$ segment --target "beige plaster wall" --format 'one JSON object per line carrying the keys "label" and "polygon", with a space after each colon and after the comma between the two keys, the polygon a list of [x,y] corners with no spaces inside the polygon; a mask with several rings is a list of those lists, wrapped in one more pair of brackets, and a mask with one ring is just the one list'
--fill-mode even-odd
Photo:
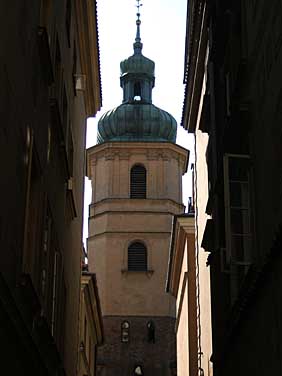
{"label": "beige plaster wall", "polygon": [[[114,233],[103,235],[90,239],[88,244],[89,250],[89,255],[94,256],[89,258],[89,268],[96,273],[103,315],[117,315],[122,316],[135,315],[175,316],[175,307],[174,298],[165,293],[165,283],[170,234],[152,233]],[[148,272],[127,272],[127,247],[132,240],[141,240],[146,244],[148,252]]]}
{"label": "beige plaster wall", "polygon": [[[94,366],[95,362],[95,349],[97,346],[97,342],[98,342],[95,331],[95,324],[93,320],[91,309],[90,302],[86,299],[87,289],[86,285],[82,281],[81,290],[80,306],[79,327],[79,348],[78,369],[77,376],[83,376],[87,375],[92,376],[94,375],[96,370]],[[91,374],[87,371],[90,370]],[[89,346],[91,343],[91,347]]]}
{"label": "beige plaster wall", "polygon": [[178,217],[174,230],[173,237],[174,247],[171,256],[171,272],[169,282],[171,294],[176,295],[176,305],[177,309],[176,318],[177,354],[177,372],[178,376],[197,375],[198,363],[198,354],[197,325],[196,296],[196,287],[195,282],[196,278],[195,261],[195,226],[194,217]]}
{"label": "beige plaster wall", "polygon": [[177,375],[180,376],[188,375],[189,369],[189,344],[188,340],[189,336],[188,317],[188,290],[187,279],[185,278],[185,274],[187,271],[187,245],[185,241],[185,249],[182,262],[181,269],[180,278],[176,302],[177,320],[176,328],[177,342]]}
{"label": "beige plaster wall", "polygon": [[[91,237],[100,235],[106,232],[149,232],[149,234],[152,230],[155,232],[165,233],[169,234],[171,227],[171,222],[172,218],[170,214],[165,213],[143,212],[138,212],[136,209],[136,212],[132,211],[123,213],[121,210],[117,212],[113,211],[106,212],[90,219],[89,224],[89,229]],[[136,207],[140,207],[140,205],[136,205]]]}
{"label": "beige plaster wall", "polygon": [[182,203],[182,190],[181,179],[186,167],[186,163],[188,155],[188,151],[176,145],[168,143],[116,143],[114,144],[109,143],[98,145],[88,150],[88,175],[92,182],[92,204],[110,198],[129,198],[130,180],[130,169],[136,164],[143,164],[147,171],[147,198],[153,199],[166,198],[177,202]]}
{"label": "beige plaster wall", "polygon": [[185,376],[189,375],[189,344],[188,339],[189,335],[188,320],[188,300],[187,298],[188,294],[187,289],[186,285],[184,292],[183,307],[183,311],[180,316],[177,331],[177,376]]}
{"label": "beige plaster wall", "polygon": [[[109,143],[96,146],[88,150],[88,175],[92,181],[93,194],[90,209],[88,246],[89,262],[89,269],[96,273],[103,315],[135,316],[175,316],[175,298],[165,293],[165,285],[167,269],[171,227],[173,214],[183,213],[181,185],[181,178],[186,168],[186,163],[188,152],[174,144],[154,143]],[[127,248],[132,241],[141,241],[146,244],[148,253],[148,272],[128,272],[127,267]],[[137,163],[143,164],[147,170],[147,199],[129,199],[130,168]]]}
{"label": "beige plaster wall", "polygon": [[209,218],[205,212],[208,199],[208,173],[206,161],[206,151],[208,143],[208,135],[199,130],[199,124],[203,98],[204,93],[206,89],[206,75],[204,78],[198,117],[197,122],[197,127],[195,133],[195,153],[196,157],[195,162],[195,187],[196,203],[195,207],[196,213],[196,240],[195,244],[198,257],[199,289],[200,319],[200,336],[202,356],[201,360],[205,375],[211,375],[210,367],[211,365],[209,360],[212,353],[211,317],[210,281],[210,270],[206,265],[207,258],[208,254],[201,246],[204,231],[207,219]]}
{"label": "beige plaster wall", "polygon": [[[185,240],[185,242],[183,258],[181,266],[181,269],[179,282],[177,294],[176,303],[176,309],[179,314],[183,312],[184,313],[185,309],[187,312],[188,305],[183,307],[183,306],[184,305],[180,306],[181,300],[180,302],[182,290],[182,288],[185,284],[186,285],[185,279],[185,274],[187,271],[188,260],[187,255],[187,244]],[[187,296],[188,292],[185,285],[186,294]],[[183,310],[184,308],[184,311],[180,312],[180,310]]]}
{"label": "beige plaster wall", "polygon": [[123,212],[136,212],[136,207],[139,208],[138,212],[149,213],[156,213],[175,214],[184,211],[184,207],[182,203],[181,204],[171,200],[165,199],[149,199],[143,200],[123,198],[109,198],[91,205],[90,204],[89,216],[89,220],[98,215],[103,213],[116,212],[114,213]]}

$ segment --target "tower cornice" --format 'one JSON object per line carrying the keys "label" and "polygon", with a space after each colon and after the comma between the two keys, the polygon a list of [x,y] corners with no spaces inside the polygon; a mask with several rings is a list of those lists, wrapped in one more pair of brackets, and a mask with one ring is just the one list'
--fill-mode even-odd
{"label": "tower cornice", "polygon": [[117,158],[122,159],[129,159],[131,155],[143,155],[145,154],[148,160],[166,160],[171,158],[177,159],[182,165],[182,174],[187,172],[189,157],[189,150],[188,150],[181,146],[173,143],[165,142],[106,142],[108,143],[98,144],[87,149],[87,170],[86,174],[90,180],[91,178],[91,165],[95,165],[97,159],[100,158],[113,159]]}

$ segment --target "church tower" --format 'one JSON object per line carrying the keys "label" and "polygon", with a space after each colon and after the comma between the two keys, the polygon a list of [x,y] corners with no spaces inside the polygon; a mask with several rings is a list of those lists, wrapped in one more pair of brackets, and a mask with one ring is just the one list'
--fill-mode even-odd
{"label": "church tower", "polygon": [[121,105],[105,113],[101,118],[98,125],[98,144],[87,151],[88,175],[92,182],[92,201],[89,211],[89,231],[88,246],[89,270],[96,273],[103,318],[105,340],[97,355],[98,376],[125,376],[130,375],[167,376],[174,375],[176,370],[175,335],[175,299],[165,292],[165,286],[173,215],[183,213],[184,209],[182,202],[182,176],[186,171],[189,151],[175,144],[177,124],[174,118],[168,113],[152,104],[152,90],[155,84],[154,69],[154,62],[143,55],[140,34],[140,16],[138,8],[137,19],[137,29],[133,55],[120,63],[121,70],[120,83],[123,90],[123,101]]}

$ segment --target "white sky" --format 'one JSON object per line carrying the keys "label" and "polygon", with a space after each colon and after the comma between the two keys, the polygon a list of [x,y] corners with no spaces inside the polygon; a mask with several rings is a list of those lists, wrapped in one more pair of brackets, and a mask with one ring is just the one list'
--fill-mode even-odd
{"label": "white sky", "polygon": [[[153,92],[153,104],[167,111],[173,115],[179,124],[181,120],[184,91],[183,79],[187,0],[143,0],[141,10],[141,37],[143,45],[143,54],[155,62],[155,72],[156,80]],[[103,107],[96,117],[88,119],[87,130],[87,148],[96,144],[97,122],[102,114],[106,111],[122,103],[122,90],[119,84],[120,69],[119,65],[121,61],[133,54],[133,47],[136,31],[136,14],[137,10],[135,0],[97,0],[98,6],[98,23],[101,71]],[[190,150],[190,163],[193,162],[193,136],[189,134],[179,125],[178,130],[177,143]],[[84,231],[83,239],[87,238],[88,206],[91,201],[91,186],[90,182],[86,177],[85,188]],[[189,166],[187,174],[183,177],[183,202],[187,207],[188,199],[191,194],[191,171]]]}

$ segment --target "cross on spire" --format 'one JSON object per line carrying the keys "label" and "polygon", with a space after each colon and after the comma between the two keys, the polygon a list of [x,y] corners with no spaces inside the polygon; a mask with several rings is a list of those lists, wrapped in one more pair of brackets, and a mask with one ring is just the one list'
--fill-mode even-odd
{"label": "cross on spire", "polygon": [[140,16],[140,7],[144,5],[141,3],[140,5],[141,0],[135,0],[137,1],[137,5],[136,6],[138,10],[137,16],[141,17]]}
{"label": "cross on spire", "polygon": [[135,41],[134,46],[134,53],[137,54],[141,53],[142,49],[142,46],[140,32],[140,27],[141,23],[140,16],[140,7],[144,5],[143,4],[139,2],[141,2],[141,0],[136,0],[137,4],[136,3],[137,11],[137,18],[136,22],[137,28]]}

